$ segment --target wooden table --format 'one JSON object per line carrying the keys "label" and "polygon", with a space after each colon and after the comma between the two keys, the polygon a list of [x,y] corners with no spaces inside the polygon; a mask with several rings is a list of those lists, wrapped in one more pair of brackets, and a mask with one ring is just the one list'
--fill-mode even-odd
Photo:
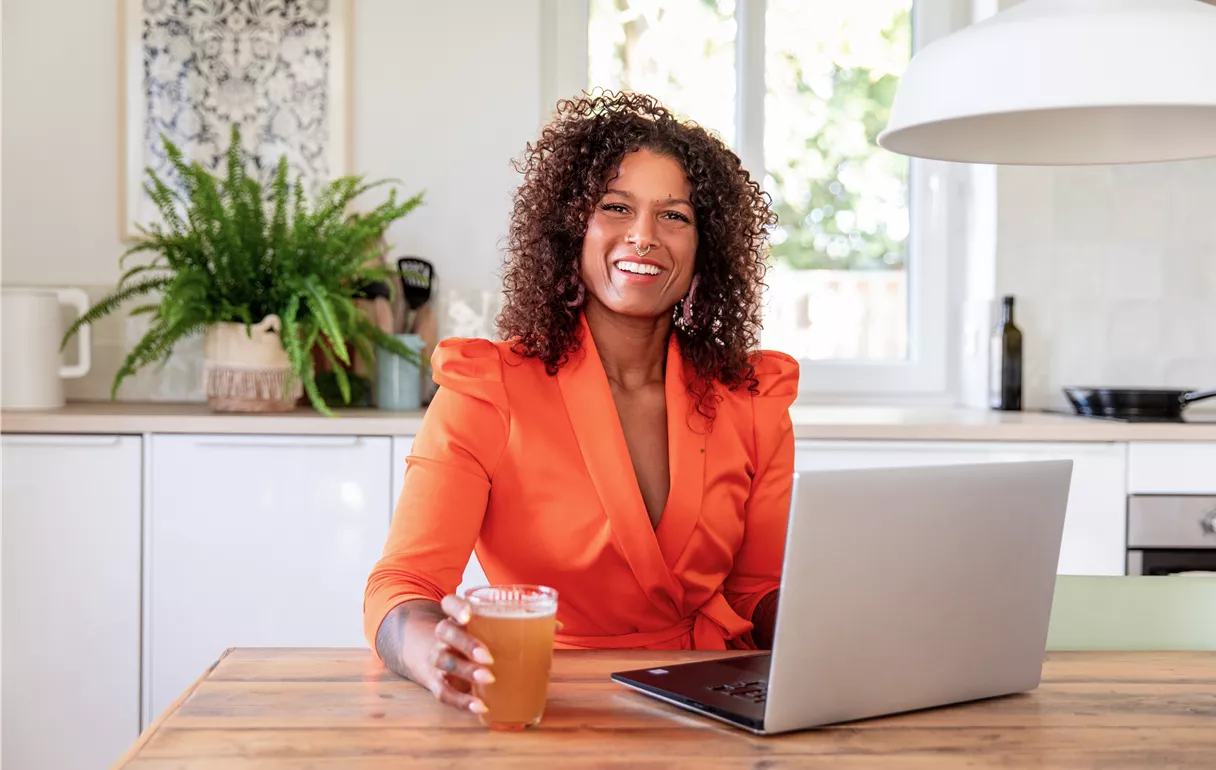
{"label": "wooden table", "polygon": [[385,671],[367,651],[327,649],[237,649],[228,652],[143,734],[117,767],[130,769],[225,770],[306,768],[356,770],[427,767],[478,768],[582,768],[616,766],[632,768],[864,768],[934,770],[957,768],[1151,768],[1216,768],[1216,653],[1055,653],[1047,656],[1042,687],[1027,694],[767,738],[756,737],[662,704],[607,680],[611,671],[699,659],[706,653],[612,652],[557,652],[547,713],[540,728],[522,733],[492,733],[470,716],[435,704],[428,692]]}

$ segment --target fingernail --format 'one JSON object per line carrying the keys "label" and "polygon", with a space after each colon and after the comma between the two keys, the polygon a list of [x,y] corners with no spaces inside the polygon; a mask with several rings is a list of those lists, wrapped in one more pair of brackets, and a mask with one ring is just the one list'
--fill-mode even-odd
{"label": "fingernail", "polygon": [[493,673],[488,670],[483,668],[479,668],[474,673],[474,679],[478,682],[484,684],[490,684],[496,681]]}
{"label": "fingernail", "polygon": [[484,714],[488,712],[488,710],[484,703],[479,700],[475,700],[470,703],[469,708],[470,711],[477,714]]}
{"label": "fingernail", "polygon": [[487,665],[493,664],[493,659],[488,650],[483,647],[476,647],[473,653],[474,661]]}
{"label": "fingernail", "polygon": [[471,612],[466,609],[460,612],[458,619],[461,625],[466,625],[470,622],[471,618]]}

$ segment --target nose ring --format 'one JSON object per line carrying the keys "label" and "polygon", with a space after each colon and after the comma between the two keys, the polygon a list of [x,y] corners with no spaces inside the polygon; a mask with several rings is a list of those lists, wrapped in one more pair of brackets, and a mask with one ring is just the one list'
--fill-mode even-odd
{"label": "nose ring", "polygon": [[650,251],[653,246],[649,245],[643,251],[637,243],[634,244],[635,251],[638,257],[643,257],[647,255]]}

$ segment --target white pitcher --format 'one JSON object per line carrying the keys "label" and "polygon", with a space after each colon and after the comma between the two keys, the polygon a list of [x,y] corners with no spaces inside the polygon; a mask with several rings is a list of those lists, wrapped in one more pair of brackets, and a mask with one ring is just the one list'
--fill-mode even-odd
{"label": "white pitcher", "polygon": [[4,288],[0,293],[0,353],[2,372],[0,376],[0,406],[7,410],[53,409],[63,406],[65,401],[62,379],[83,377],[89,371],[91,363],[91,330],[87,324],[76,333],[79,344],[78,363],[72,366],[64,366],[59,348],[64,330],[61,322],[60,306],[66,304],[75,307],[80,315],[89,309],[88,295],[79,288]]}

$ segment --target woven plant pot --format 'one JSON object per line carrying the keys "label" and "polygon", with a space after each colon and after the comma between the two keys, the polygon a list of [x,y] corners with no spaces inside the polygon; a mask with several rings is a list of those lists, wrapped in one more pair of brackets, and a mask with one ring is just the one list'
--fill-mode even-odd
{"label": "woven plant pot", "polygon": [[[272,313],[253,326],[248,335],[243,323],[217,323],[206,330],[204,342],[204,379],[208,402],[213,410],[221,412],[285,412],[294,410],[303,390],[299,377],[291,377],[291,364],[280,342],[281,320]],[[293,381],[290,392],[287,387],[289,379]]]}

